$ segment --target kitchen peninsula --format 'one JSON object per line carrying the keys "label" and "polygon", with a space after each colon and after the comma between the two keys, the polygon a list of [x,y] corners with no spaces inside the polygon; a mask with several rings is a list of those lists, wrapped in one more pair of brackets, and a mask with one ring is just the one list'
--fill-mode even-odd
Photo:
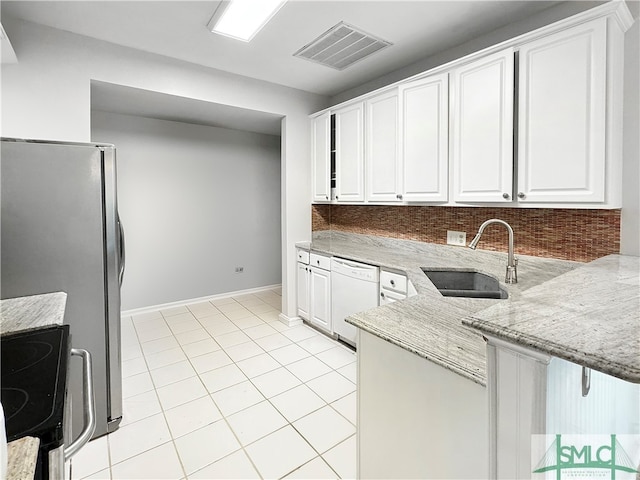
{"label": "kitchen peninsula", "polygon": [[[488,333],[522,343],[524,337],[517,326],[511,331],[510,317],[499,323],[505,312],[521,311],[530,330],[526,348],[538,348],[547,344],[547,354],[584,365],[640,384],[636,342],[640,335],[638,316],[638,257],[611,255],[587,264],[519,255],[519,283],[500,286],[508,292],[509,299],[443,298],[420,267],[479,271],[503,281],[506,254],[346,233],[317,232],[309,247],[311,251],[377,265],[385,269],[405,273],[419,294],[403,301],[380,307],[350,317],[347,321],[360,329],[359,348],[359,476],[364,477],[383,477],[392,471],[407,477],[485,478],[494,467],[490,454],[490,422],[494,420],[489,407],[486,343],[482,335]],[[535,325],[536,310],[543,318]],[[581,325],[582,318],[593,319]],[[466,324],[483,330],[479,333]],[[603,323],[597,328],[597,318]]]}

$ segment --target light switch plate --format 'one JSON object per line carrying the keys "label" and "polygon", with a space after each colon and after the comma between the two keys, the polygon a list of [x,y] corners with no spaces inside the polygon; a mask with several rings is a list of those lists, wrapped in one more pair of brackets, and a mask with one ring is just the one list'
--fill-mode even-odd
{"label": "light switch plate", "polygon": [[447,245],[466,246],[466,232],[454,231],[449,231],[448,229],[447,234]]}

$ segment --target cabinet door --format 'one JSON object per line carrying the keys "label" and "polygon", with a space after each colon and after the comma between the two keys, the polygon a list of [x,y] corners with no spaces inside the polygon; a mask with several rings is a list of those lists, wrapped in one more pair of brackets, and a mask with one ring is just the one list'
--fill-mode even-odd
{"label": "cabinet door", "polygon": [[310,308],[311,322],[318,327],[332,333],[331,310],[331,293],[330,272],[314,267],[309,267],[311,272],[310,277],[310,300],[311,304]]}
{"label": "cabinet door", "polygon": [[566,31],[545,37],[522,47],[519,54],[518,194],[519,201],[530,202],[602,202],[605,198],[605,137],[606,61],[606,19],[599,19]]}
{"label": "cabinet door", "polygon": [[401,108],[400,123],[401,139],[400,144],[403,175],[403,196],[405,201],[423,201],[444,202],[448,201],[448,124],[449,120],[448,109],[448,74],[443,74],[411,82],[400,87]]}
{"label": "cabinet door", "polygon": [[514,49],[507,49],[463,66],[453,71],[451,77],[451,96],[452,126],[451,146],[453,175],[454,201],[459,202],[506,202],[512,200],[513,183],[513,107],[514,85]]}
{"label": "cabinet door", "polygon": [[312,200],[315,202],[325,202],[331,200],[330,189],[330,136],[331,132],[330,125],[330,113],[328,112],[311,120],[312,161],[312,189],[313,195]]}
{"label": "cabinet door", "polygon": [[398,147],[399,124],[398,103],[398,90],[393,90],[366,100],[366,128],[365,132],[366,142],[365,152],[367,176],[367,201],[401,201],[401,177]]}
{"label": "cabinet door", "polygon": [[302,263],[297,263],[297,289],[298,311],[298,316],[309,321],[309,295],[310,297],[309,287],[310,279],[309,266]]}
{"label": "cabinet door", "polygon": [[364,200],[364,161],[363,150],[364,146],[363,133],[363,103],[358,103],[335,111],[336,133],[336,189],[336,201],[341,202],[356,202]]}

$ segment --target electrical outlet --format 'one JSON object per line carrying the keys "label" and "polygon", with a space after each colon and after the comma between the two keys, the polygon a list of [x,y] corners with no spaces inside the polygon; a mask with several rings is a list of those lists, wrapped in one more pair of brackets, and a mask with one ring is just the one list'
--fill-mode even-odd
{"label": "electrical outlet", "polygon": [[235,273],[243,273],[244,269],[244,267],[240,266],[241,267],[236,267],[235,269]]}
{"label": "electrical outlet", "polygon": [[449,245],[466,246],[466,233],[458,231],[451,231],[447,230],[447,244]]}

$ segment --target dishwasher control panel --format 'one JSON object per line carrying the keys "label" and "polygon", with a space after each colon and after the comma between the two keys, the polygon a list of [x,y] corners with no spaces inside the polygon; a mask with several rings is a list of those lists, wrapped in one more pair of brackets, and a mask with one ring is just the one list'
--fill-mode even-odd
{"label": "dishwasher control panel", "polygon": [[349,276],[349,277],[371,282],[378,282],[379,276],[379,271],[378,267],[360,263],[336,257],[332,257],[331,262],[331,270],[338,273]]}

